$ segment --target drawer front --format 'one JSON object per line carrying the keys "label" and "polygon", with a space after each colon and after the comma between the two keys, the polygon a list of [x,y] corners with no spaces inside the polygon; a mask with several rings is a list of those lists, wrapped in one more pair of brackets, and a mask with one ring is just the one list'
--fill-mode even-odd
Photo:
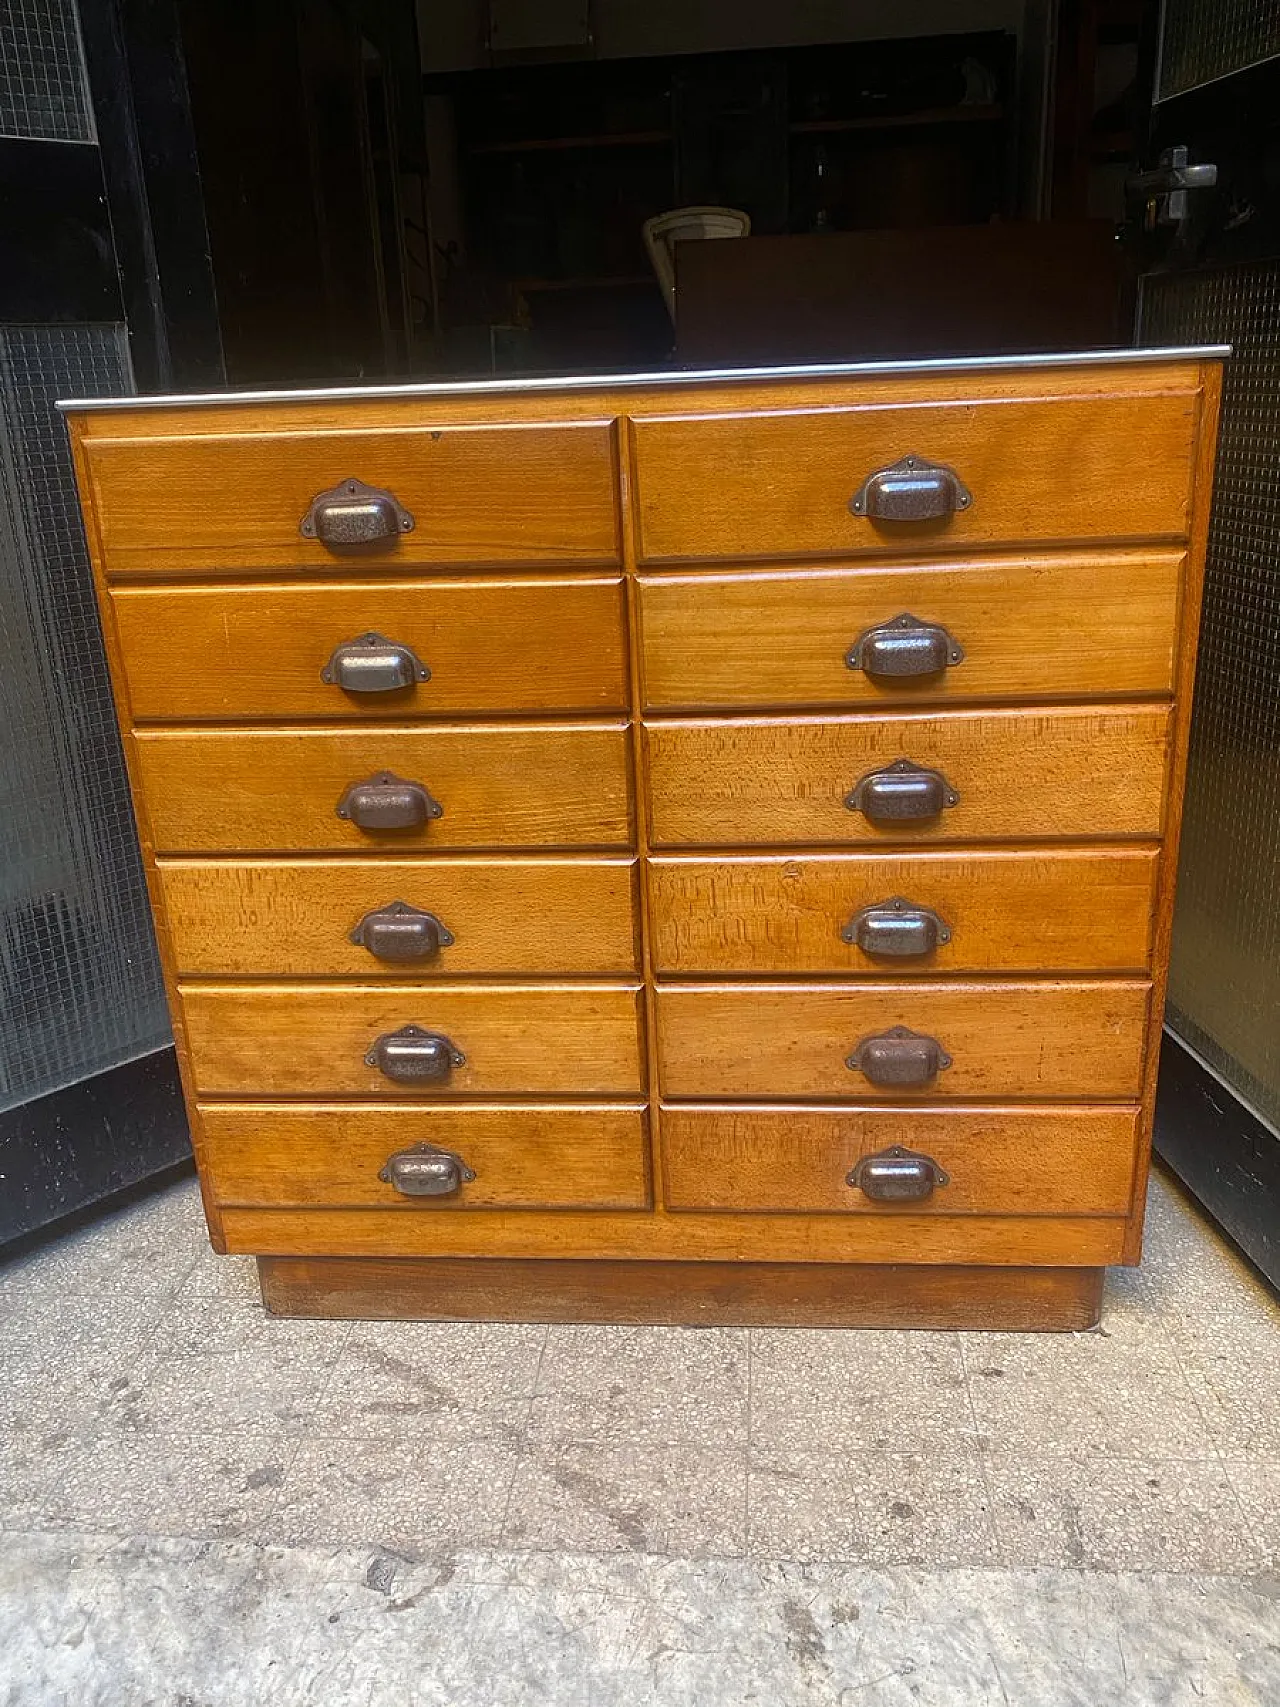
{"label": "drawer front", "polygon": [[[206,1165],[216,1197],[226,1205],[277,1207],[375,1207],[434,1214],[447,1209],[522,1208],[642,1209],[649,1203],[644,1115],[642,1106],[505,1106],[434,1107],[322,1105],[210,1104],[201,1109]],[[473,1176],[445,1195],[409,1195],[381,1176],[392,1156],[424,1146],[456,1155]]]}
{"label": "drawer front", "polygon": [[[1146,982],[1115,980],[1057,984],[850,984],[819,986],[667,986],[657,993],[658,1037],[662,1090],[669,1097],[763,1098],[834,1097],[862,1100],[1030,1098],[1129,1100],[1139,1093],[1148,1002]],[[948,1061],[929,1079],[881,1083],[848,1062],[860,1047],[902,1029],[914,1037],[896,1038],[880,1052],[909,1058],[921,1052],[920,1038],[932,1039]]]}
{"label": "drawer front", "polygon": [[1182,554],[1170,553],[1013,560],[958,565],[649,577],[642,580],[644,694],[648,707],[663,708],[895,704],[906,702],[1166,695],[1172,691]]}
{"label": "drawer front", "polygon": [[636,970],[636,925],[633,909],[634,867],[632,860],[441,860],[159,862],[158,868],[172,951],[178,975],[373,978],[433,980],[475,974],[633,974]]}
{"label": "drawer front", "polygon": [[[85,440],[85,460],[107,574],[220,574],[268,569],[353,571],[419,565],[614,562],[619,556],[612,425],[608,420],[565,424],[225,434]],[[413,518],[413,528],[354,548],[334,548],[300,531],[315,499],[352,479],[389,493]]]}
{"label": "drawer front", "polygon": [[[843,844],[895,840],[939,841],[1159,836],[1162,824],[1165,768],[1171,716],[1168,706],[1066,707],[1052,711],[1016,710],[797,719],[676,721],[647,725],[652,841],[657,845]],[[938,774],[959,799],[927,818],[882,820],[846,805],[846,797],[863,778],[902,760]]]}
{"label": "drawer front", "polygon": [[[344,733],[330,730],[185,732],[141,730],[136,738],[139,767],[157,853],[247,850],[431,851],[491,847],[607,847],[630,841],[629,758],[625,725],[386,727]],[[349,787],[386,773],[424,786],[442,814],[402,829],[364,828],[337,812]]]}
{"label": "drawer front", "polygon": [[[1138,1112],[1135,1108],[971,1109],[935,1108],[834,1110],[793,1104],[785,1107],[663,1107],[661,1125],[665,1200],[669,1209],[706,1211],[966,1215],[1128,1215],[1136,1161]],[[928,1190],[924,1198],[883,1197],[890,1184],[872,1167],[864,1184],[848,1181],[860,1162],[897,1146],[917,1157],[898,1189]],[[934,1161],[947,1181],[923,1164]]]}
{"label": "drawer front", "polygon": [[[554,581],[429,581],[389,584],[117,589],[112,597],[134,719],[178,721],[433,717],[472,712],[616,712],[627,708],[626,645],[620,581],[583,578]],[[410,686],[368,691],[359,686],[380,650]],[[350,646],[371,633],[392,645]],[[429,672],[422,680],[415,659]]]}
{"label": "drawer front", "polygon": [[[287,1096],[356,1096],[379,1101],[396,1095],[437,1101],[472,1095],[548,1094],[634,1096],[641,1090],[636,987],[583,989],[549,986],[424,988],[409,986],[185,986],[184,1011],[196,1090],[204,1095]],[[442,1077],[397,1079],[366,1056],[391,1058],[377,1043],[409,1027],[446,1040],[462,1057]],[[403,1041],[395,1052],[402,1071],[409,1070]],[[412,1042],[421,1060],[429,1051],[421,1035]]]}
{"label": "drawer front", "polygon": [[[641,560],[652,563],[725,558],[774,558],[937,551],[1037,542],[1177,540],[1187,531],[1198,392],[1175,390],[1167,393],[836,407],[717,415],[663,415],[635,419],[634,434]],[[972,497],[968,506],[935,520],[877,522],[850,509],[865,479],[910,456],[951,468]]]}
{"label": "drawer front", "polygon": [[886,973],[909,976],[995,972],[1145,972],[1150,964],[1157,858],[1155,849],[1063,850],[1053,852],[912,853],[896,857],[871,854],[699,858],[655,857],[649,869],[654,964],[668,974],[737,973]]}

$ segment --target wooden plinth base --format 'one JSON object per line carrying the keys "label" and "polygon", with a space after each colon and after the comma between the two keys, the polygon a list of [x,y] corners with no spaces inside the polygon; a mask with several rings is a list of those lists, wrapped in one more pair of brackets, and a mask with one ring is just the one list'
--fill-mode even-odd
{"label": "wooden plinth base", "polygon": [[420,1259],[265,1257],[257,1259],[264,1303],[270,1312],[286,1317],[767,1326],[857,1327],[1078,1332],[1099,1322],[1104,1269],[1065,1268],[426,1258]]}

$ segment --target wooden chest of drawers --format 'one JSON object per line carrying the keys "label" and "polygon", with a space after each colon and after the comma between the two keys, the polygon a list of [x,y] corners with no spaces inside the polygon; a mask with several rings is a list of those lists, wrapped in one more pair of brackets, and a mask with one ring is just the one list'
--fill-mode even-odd
{"label": "wooden chest of drawers", "polygon": [[69,405],[69,422],[211,1233],[218,1249],[257,1254],[269,1306],[293,1313],[1078,1327],[1097,1319],[1103,1266],[1139,1258],[1219,381],[1219,351],[845,369]]}

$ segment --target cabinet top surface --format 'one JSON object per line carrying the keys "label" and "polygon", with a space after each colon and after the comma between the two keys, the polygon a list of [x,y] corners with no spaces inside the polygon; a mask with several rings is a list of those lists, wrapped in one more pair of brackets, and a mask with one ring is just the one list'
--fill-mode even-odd
{"label": "cabinet top surface", "polygon": [[678,388],[717,384],[896,376],[921,376],[1171,362],[1226,358],[1232,352],[1229,344],[1154,348],[1123,347],[1096,351],[819,364],[815,365],[674,370],[578,375],[542,375],[514,378],[160,395],[136,395],[58,400],[57,408],[63,411],[195,407],[214,405],[400,398],[600,392],[626,388]]}

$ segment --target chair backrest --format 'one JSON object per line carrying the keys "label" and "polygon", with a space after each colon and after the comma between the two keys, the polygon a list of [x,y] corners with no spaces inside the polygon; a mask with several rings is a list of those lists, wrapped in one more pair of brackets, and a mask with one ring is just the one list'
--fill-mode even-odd
{"label": "chair backrest", "polygon": [[676,283],[674,246],[678,241],[745,237],[751,230],[750,216],[741,210],[719,206],[688,206],[667,211],[644,221],[643,232],[646,249],[662,290],[669,313],[674,323],[676,315]]}

